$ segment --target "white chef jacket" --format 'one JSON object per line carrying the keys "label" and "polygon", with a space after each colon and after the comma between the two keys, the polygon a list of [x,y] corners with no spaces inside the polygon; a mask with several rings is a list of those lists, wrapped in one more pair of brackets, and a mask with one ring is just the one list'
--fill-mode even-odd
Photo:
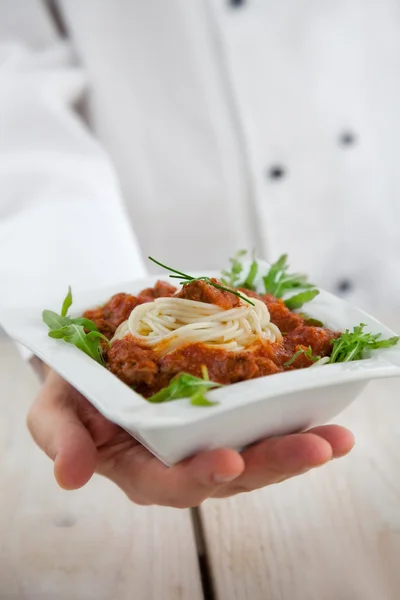
{"label": "white chef jacket", "polygon": [[400,39],[397,1],[283,0],[58,0],[0,0],[0,303],[45,306],[47,298],[62,297],[69,283],[74,291],[138,277],[151,267],[145,258],[150,254],[180,270],[222,268],[237,248],[255,248],[260,255],[273,260],[288,251],[293,269],[306,271],[319,286],[343,294],[366,309],[400,305],[399,164],[400,149],[399,80]]}

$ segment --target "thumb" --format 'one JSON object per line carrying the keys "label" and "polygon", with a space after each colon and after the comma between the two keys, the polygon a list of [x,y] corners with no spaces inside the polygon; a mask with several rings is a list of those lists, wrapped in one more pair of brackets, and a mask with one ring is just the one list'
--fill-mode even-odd
{"label": "thumb", "polygon": [[[72,395],[74,390],[64,382],[65,389],[59,389],[56,383],[54,386],[49,378],[30,410],[27,417],[28,428],[33,438],[38,445],[54,462],[54,473],[56,481],[62,488],[71,490],[80,488],[92,477],[97,465],[97,451],[94,442],[86,428],[80,420],[75,408],[75,403]],[[69,398],[69,388],[72,392]]]}

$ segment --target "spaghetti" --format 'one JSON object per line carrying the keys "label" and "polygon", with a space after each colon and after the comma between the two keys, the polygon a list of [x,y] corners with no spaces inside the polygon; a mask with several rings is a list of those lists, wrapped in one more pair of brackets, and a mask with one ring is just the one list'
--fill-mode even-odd
{"label": "spaghetti", "polygon": [[257,340],[271,342],[282,341],[282,336],[277,326],[271,322],[269,312],[265,303],[260,300],[252,298],[253,304],[241,301],[238,306],[227,310],[218,305],[177,297],[162,297],[150,302],[140,305],[133,309],[128,319],[119,326],[112,341],[123,338],[128,334],[152,348],[161,354],[167,354],[181,345],[200,342],[213,347],[235,352],[243,350]]}

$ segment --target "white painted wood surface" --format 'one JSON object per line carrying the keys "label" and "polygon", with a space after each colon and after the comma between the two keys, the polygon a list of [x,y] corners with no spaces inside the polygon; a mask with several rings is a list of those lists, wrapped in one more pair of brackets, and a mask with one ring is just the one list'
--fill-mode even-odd
{"label": "white painted wood surface", "polygon": [[106,480],[96,476],[82,491],[66,492],[59,489],[53,479],[50,461],[35,447],[25,427],[25,414],[38,386],[34,376],[18,356],[10,342],[0,338],[0,538],[0,600],[157,600],[199,600],[203,598],[198,568],[197,555],[191,521],[189,512],[155,507],[147,508],[132,505],[119,490]]}
{"label": "white painted wood surface", "polygon": [[[358,444],[351,455],[307,475],[265,490],[223,501],[206,502],[201,509],[206,545],[217,600],[399,600],[400,589],[400,382],[393,380],[371,384],[364,395],[340,417],[339,421],[355,431]],[[202,594],[192,525],[188,512],[135,506],[107,481],[96,478],[80,492],[63,492],[52,480],[51,465],[31,441],[25,428],[24,415],[37,387],[36,379],[22,363],[10,343],[0,339],[1,388],[0,405],[0,600],[157,600],[201,600]],[[398,320],[383,319],[396,329]]]}
{"label": "white painted wood surface", "polygon": [[[202,514],[217,600],[399,600],[400,593],[400,380],[371,383],[365,392],[337,421],[355,431],[357,443],[351,455],[304,476],[261,491],[236,497],[223,503],[215,501],[203,505]],[[392,325],[395,329],[396,319],[392,319]]]}

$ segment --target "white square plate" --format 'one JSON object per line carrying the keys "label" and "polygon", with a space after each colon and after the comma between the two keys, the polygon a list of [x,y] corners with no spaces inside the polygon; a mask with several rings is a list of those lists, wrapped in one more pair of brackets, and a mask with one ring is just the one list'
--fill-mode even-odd
{"label": "white square plate", "polygon": [[[23,309],[0,308],[0,321],[7,333],[30,350],[79,390],[105,417],[121,426],[142,443],[166,464],[170,465],[201,450],[228,446],[239,449],[264,437],[297,431],[325,423],[337,415],[356,398],[371,379],[400,376],[400,347],[375,351],[371,358],[356,362],[334,364],[277,374],[231,385],[209,392],[206,397],[219,403],[211,407],[194,407],[186,399],[160,404],[150,404],[106,369],[75,347],[61,341],[48,337],[48,329],[41,319],[42,309],[52,309],[59,312],[62,299],[40,307]],[[331,329],[343,331],[364,322],[369,332],[382,334],[382,338],[392,337],[394,333],[375,319],[331,294],[321,291],[320,295],[306,306],[307,313],[320,320]],[[73,314],[78,315],[88,308],[103,304],[114,294],[120,292],[136,294],[144,288],[153,286],[157,279],[170,280],[166,277],[152,276],[147,278],[80,294],[74,299]],[[206,274],[218,277],[218,273]]]}

